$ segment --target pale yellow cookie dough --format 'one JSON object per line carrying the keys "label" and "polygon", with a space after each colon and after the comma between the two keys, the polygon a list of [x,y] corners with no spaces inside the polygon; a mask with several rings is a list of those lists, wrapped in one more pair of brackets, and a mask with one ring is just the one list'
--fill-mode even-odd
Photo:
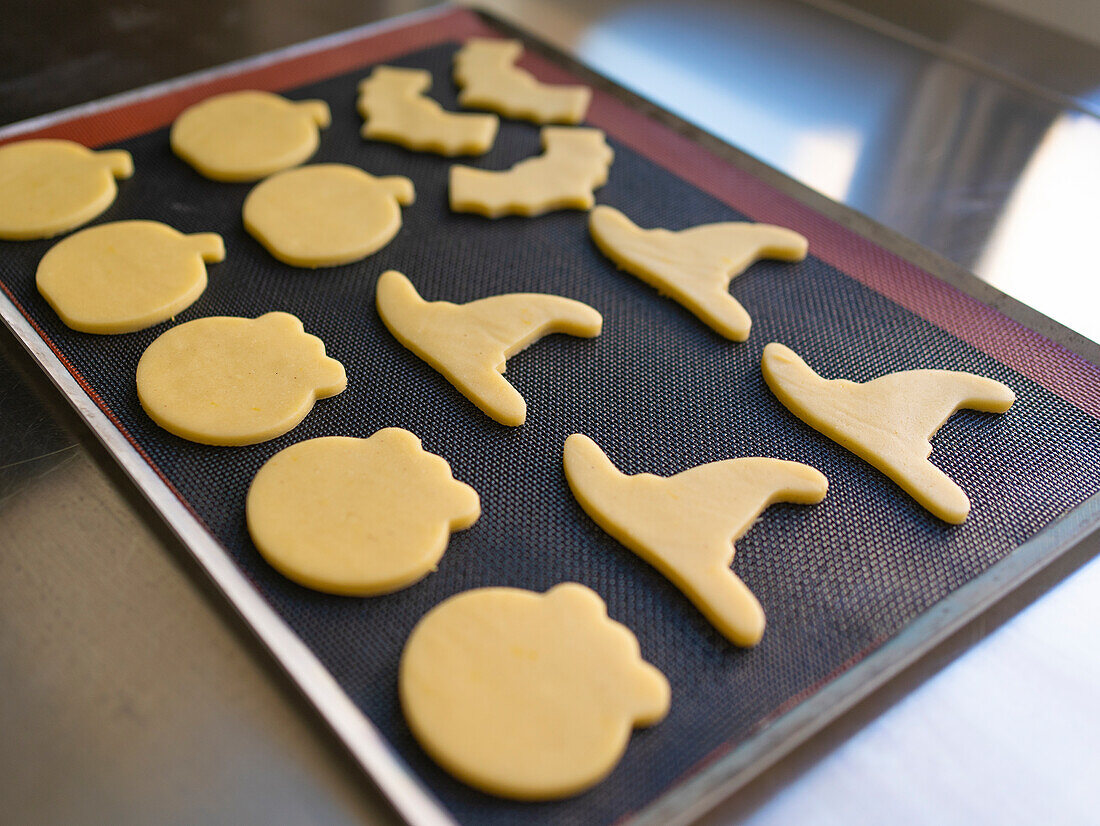
{"label": "pale yellow cookie dough", "polygon": [[768,458],[744,458],[708,463],[666,478],[645,473],[632,476],[622,475],[591,438],[575,433],[566,440],[564,452],[564,473],[577,501],[598,525],[669,578],[728,640],[739,646],[756,646],[764,632],[765,616],[761,605],[743,581],[729,569],[735,553],[734,543],[742,537],[768,506],[780,502],[815,504],[825,497],[829,483],[824,475],[805,464]]}
{"label": "pale yellow cookie dough", "polygon": [[501,424],[515,426],[523,424],[526,417],[526,404],[522,396],[503,376],[507,358],[520,352],[547,334],[560,333],[583,337],[596,337],[602,329],[602,317],[595,309],[578,301],[547,294],[510,294],[494,296],[460,305],[444,301],[426,302],[404,274],[392,270],[383,273],[377,284],[376,305],[383,322],[398,341],[438,371],[482,411]]}
{"label": "pale yellow cookie dough", "polygon": [[591,211],[589,219],[590,234],[597,245],[616,265],[679,302],[722,336],[735,341],[744,341],[749,335],[751,319],[741,304],[729,294],[730,281],[762,258],[801,262],[807,254],[807,240],[796,232],[772,225],[736,222],[701,225],[677,232],[660,229],[642,230],[616,209],[602,205]]}
{"label": "pale yellow cookie dough", "polygon": [[276,174],[256,186],[244,200],[243,219],[246,228],[276,259],[293,266],[311,268],[341,265],[362,259],[389,243],[403,224],[399,205],[412,205],[415,195],[410,179],[398,176],[377,178],[359,168],[342,164],[317,164]]}
{"label": "pale yellow cookie dough", "polygon": [[633,728],[655,724],[668,713],[671,688],[662,673],[641,658],[637,640],[628,628],[610,619],[601,597],[583,585],[565,582],[542,594],[514,588],[485,588],[458,594],[435,607],[416,624],[404,648],[399,667],[399,695],[404,715],[417,741],[440,766],[467,784],[496,795],[523,800],[550,800],[574,795],[601,781],[622,758]]}
{"label": "pale yellow cookie dough", "polygon": [[363,596],[392,592],[416,582],[435,569],[448,544],[450,533],[470,527],[480,516],[479,496],[471,487],[454,479],[447,461],[424,450],[418,437],[401,428],[386,428],[367,438],[327,437],[303,441],[281,451],[267,461],[252,481],[246,501],[247,527],[255,545],[265,559],[283,575],[304,586],[328,593]]}
{"label": "pale yellow cookie dough", "polygon": [[38,290],[68,327],[82,332],[102,334],[126,333],[144,329],[169,319],[188,307],[203,293],[207,284],[206,262],[220,262],[226,255],[221,236],[211,233],[184,235],[166,225],[155,221],[135,220],[103,224],[80,231],[52,247],[40,262],[35,276]]}
{"label": "pale yellow cookie dough", "polygon": [[115,179],[127,179],[134,173],[131,154],[122,150],[92,151],[77,143],[61,140],[28,140],[0,146],[0,240],[28,240],[52,237],[82,225],[99,215],[113,203],[117,193]]}
{"label": "pale yellow cookie dough", "polygon": [[303,163],[315,153],[319,145],[319,129],[330,125],[330,107],[322,100],[292,101],[272,93],[260,91],[238,91],[210,97],[184,110],[172,125],[170,139],[172,150],[205,177],[218,181],[235,182],[255,181],[274,173]]}
{"label": "pale yellow cookie dough", "polygon": [[366,121],[361,131],[363,137],[397,144],[414,151],[431,152],[446,156],[483,154],[493,146],[500,120],[494,115],[448,112],[426,94],[432,83],[432,74],[426,70],[379,66],[359,84],[358,112]]}
{"label": "pale yellow cookie dough", "polygon": [[492,110],[510,118],[529,120],[539,124],[552,123],[577,124],[583,121],[591,99],[591,90],[584,86],[552,85],[539,82],[528,72],[514,65],[524,51],[520,41],[471,37],[455,55],[454,79],[460,87],[459,102],[463,107]]}
{"label": "pale yellow cookie dough", "polygon": [[606,143],[602,130],[589,128],[547,127],[541,131],[542,155],[522,161],[505,171],[491,171],[458,165],[452,166],[450,172],[450,206],[453,211],[477,213],[492,218],[510,214],[532,217],[554,210],[567,209],[589,210],[594,203],[593,190],[606,183],[614,152]]}
{"label": "pale yellow cookie dough", "polygon": [[780,401],[801,420],[862,458],[888,476],[931,513],[949,523],[961,524],[970,512],[970,502],[962,489],[928,460],[932,447],[929,441],[953,413],[962,408],[1003,414],[1016,399],[1011,389],[995,380],[963,372],[923,369],[892,373],[862,384],[842,379],[826,380],[814,372],[795,352],[780,343],[770,343],[764,349],[762,361],[763,378]]}
{"label": "pale yellow cookie dough", "polygon": [[305,333],[298,318],[285,312],[271,312],[257,318],[209,317],[188,322],[164,332],[146,349],[138,363],[136,377],[138,397],[147,414],[158,425],[182,438],[209,445],[245,445],[266,441],[290,431],[310,412],[316,400],[341,393],[347,384],[343,365],[327,356],[321,339]]}

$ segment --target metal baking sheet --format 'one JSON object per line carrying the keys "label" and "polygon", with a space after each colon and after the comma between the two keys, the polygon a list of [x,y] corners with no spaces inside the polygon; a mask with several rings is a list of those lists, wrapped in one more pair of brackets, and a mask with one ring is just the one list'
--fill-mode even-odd
{"label": "metal baking sheet", "polygon": [[[729,793],[1086,534],[1100,521],[1100,378],[1095,349],[929,254],[610,84],[521,32],[469,10],[439,10],[351,32],[0,130],[0,140],[50,136],[131,150],[137,171],[99,222],[139,217],[162,220],[186,232],[217,231],[227,240],[228,260],[213,267],[207,293],[173,322],[125,336],[87,336],[65,329],[34,289],[34,266],[53,241],[0,243],[0,314],[405,818],[415,823],[682,823]],[[518,805],[477,793],[444,774],[415,746],[396,705],[396,660],[410,628],[430,607],[453,593],[487,584],[544,589],[569,579],[595,588],[673,685],[673,711],[662,724],[635,734],[621,764],[603,784],[569,801]],[[587,83],[596,89],[588,123],[604,130],[617,153],[608,184],[596,195],[646,226],[683,227],[718,220],[759,220],[791,227],[809,237],[811,256],[799,265],[762,261],[735,282],[733,291],[754,317],[753,335],[741,345],[720,339],[677,305],[615,269],[590,243],[582,212],[492,221],[447,210],[447,160],[360,139],[355,84],[378,62],[427,68],[443,106],[457,108],[449,63],[461,39],[474,35],[522,36],[529,48],[523,64],[545,81]],[[280,578],[257,555],[244,530],[243,502],[252,474],[286,445],[318,435],[364,435],[392,424],[409,428],[481,493],[484,516],[473,529],[455,535],[437,572],[399,594],[364,600],[319,595]],[[244,87],[328,100],[334,117],[315,158],[413,178],[418,194],[395,241],[365,261],[313,273],[274,262],[241,228],[240,206],[250,187],[203,180],[169,152],[166,127],[182,108],[209,95]],[[739,544],[735,568],[764,603],[770,625],[761,646],[747,652],[728,645],[667,581],[600,531],[571,499],[560,469],[561,444],[572,431],[591,434],[626,472],[672,473],[705,462],[749,454],[807,461],[830,477],[830,494],[820,507],[775,506]],[[319,404],[302,425],[282,438],[248,448],[213,448],[185,442],[154,427],[138,405],[132,374],[143,349],[171,324],[209,315],[255,315],[274,309],[293,311],[348,369],[349,390]],[[1019,401],[1005,417],[961,412],[936,437],[933,459],[968,490],[975,507],[965,526],[947,526],[924,512],[881,475],[797,421],[774,400],[759,376],[760,351],[772,339],[791,345],[823,374],[864,380],[901,368],[944,367],[988,374],[1013,386]],[[406,272],[426,297],[461,301],[513,291],[553,292],[586,301],[605,314],[605,333],[593,341],[554,336],[510,361],[508,375],[529,402],[529,423],[513,430],[491,422],[387,334],[373,310],[374,282],[389,267]],[[498,170],[538,151],[538,128],[506,121],[492,152],[468,163]]]}

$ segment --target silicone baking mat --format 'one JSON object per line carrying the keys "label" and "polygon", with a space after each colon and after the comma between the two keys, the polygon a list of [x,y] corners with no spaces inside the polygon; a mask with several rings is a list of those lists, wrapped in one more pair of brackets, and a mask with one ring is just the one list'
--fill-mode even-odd
{"label": "silicone baking mat", "polygon": [[[620,207],[640,225],[678,229],[705,222],[751,219],[789,226],[809,237],[811,256],[798,265],[762,261],[736,280],[733,291],[755,319],[750,340],[734,344],[718,337],[676,304],[616,269],[591,245],[581,211],[493,221],[448,211],[446,181],[451,160],[360,139],[355,84],[378,62],[429,69],[436,99],[457,109],[449,66],[458,43],[467,36],[500,34],[499,25],[470,11],[450,10],[339,37],[5,132],[4,137],[58,136],[131,151],[137,171],[98,223],[137,217],[163,221],[185,232],[219,231],[229,249],[203,296],[173,323],[211,315],[255,316],[274,309],[294,312],[348,370],[347,392],[320,403],[299,427],[280,439],[245,448],[211,448],[175,438],[150,423],[135,397],[134,370],[142,351],[172,323],[129,335],[91,337],[65,328],[34,289],[36,263],[54,241],[0,243],[4,316],[408,820],[416,822],[604,824],[629,818],[672,823],[745,778],[1094,524],[1100,479],[1100,371],[1084,359],[750,174],[734,151],[711,152],[669,121],[547,51],[532,46],[523,64],[547,81],[583,80],[598,87],[588,121],[606,131],[617,157],[597,201]],[[663,723],[635,734],[621,763],[606,781],[579,797],[550,804],[517,804],[478,793],[440,771],[413,742],[396,703],[396,669],[401,648],[414,623],[444,597],[478,586],[509,585],[542,591],[567,579],[593,587],[672,683],[672,711]],[[279,576],[261,560],[246,534],[243,505],[250,480],[266,459],[291,443],[321,435],[366,436],[385,425],[409,428],[481,494],[484,515],[474,527],[454,536],[437,572],[399,593],[372,599],[341,598],[308,591]],[[208,95],[237,88],[266,88],[329,102],[334,116],[314,162],[342,162],[413,179],[417,195],[394,242],[364,261],[316,272],[280,265],[243,231],[239,211],[250,186],[208,182],[171,154],[166,127],[182,108]],[[624,471],[667,474],[726,457],[764,455],[807,462],[829,476],[830,492],[821,506],[778,505],[739,543],[735,569],[762,601],[770,622],[762,644],[750,651],[731,647],[665,579],[595,527],[570,496],[561,471],[561,444],[573,431],[591,435]],[[777,403],[760,378],[759,355],[768,341],[786,342],[825,376],[865,380],[896,370],[932,366],[976,372],[1012,385],[1019,399],[1007,416],[958,413],[936,437],[933,460],[968,491],[974,510],[964,526],[949,526],[928,515],[884,476],[799,422]],[[375,279],[389,267],[407,273],[426,297],[462,302],[502,292],[549,292],[583,300],[604,313],[604,332],[594,341],[552,336],[509,361],[508,377],[529,402],[528,424],[512,430],[493,423],[387,333],[373,308]],[[538,152],[538,128],[505,120],[494,148],[471,164],[497,170]]]}

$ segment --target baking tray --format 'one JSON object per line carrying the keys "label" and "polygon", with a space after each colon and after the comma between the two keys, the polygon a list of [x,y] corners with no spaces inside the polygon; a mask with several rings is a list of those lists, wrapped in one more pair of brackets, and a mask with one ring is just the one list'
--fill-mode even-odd
{"label": "baking tray", "polygon": [[[98,223],[129,218],[160,219],[185,232],[217,231],[227,240],[228,260],[212,267],[207,293],[173,322],[124,336],[89,337],[64,328],[33,287],[36,263],[54,241],[0,243],[0,314],[402,815],[411,823],[684,823],[732,791],[1091,531],[1100,519],[1100,387],[1097,348],[939,259],[609,83],[522,32],[472,10],[441,9],[354,31],[1,129],[0,140],[63,136],[94,147],[119,146],[133,152],[137,172]],[[644,656],[668,675],[674,692],[669,718],[634,736],[622,762],[604,784],[557,804],[518,804],[481,794],[452,780],[421,753],[405,726],[396,701],[396,661],[411,626],[439,600],[472,587],[507,584],[541,591],[570,579],[599,591],[613,616],[637,633]],[[720,339],[677,305],[617,270],[590,244],[582,212],[492,221],[447,210],[446,175],[452,161],[359,139],[354,87],[376,62],[422,67],[434,73],[433,96],[456,109],[449,67],[461,39],[501,34],[526,40],[525,66],[546,82],[585,82],[596,90],[587,122],[606,131],[617,157],[598,201],[620,207],[640,225],[679,228],[712,221],[750,219],[792,227],[809,238],[811,255],[799,265],[763,261],[735,281],[733,291],[755,318],[752,337],[742,344]],[[393,424],[411,429],[481,494],[484,514],[475,527],[454,536],[438,571],[403,592],[371,600],[312,593],[280,577],[259,558],[245,531],[243,504],[249,481],[265,460],[288,444],[319,435],[364,435]],[[395,241],[365,261],[314,273],[275,263],[241,228],[240,205],[251,186],[207,182],[169,152],[166,128],[182,108],[213,93],[257,87],[328,100],[334,115],[314,161],[340,161],[413,179],[418,194]],[[750,454],[806,461],[830,477],[830,493],[821,506],[775,505],[739,544],[735,568],[764,603],[770,626],[757,649],[737,650],[720,637],[666,580],[600,531],[571,499],[561,471],[561,445],[572,431],[592,435],[625,472],[673,473],[701,463]],[[141,412],[132,378],[143,348],[172,324],[210,315],[256,316],[270,310],[293,311],[348,369],[348,391],[319,405],[291,434],[252,448],[216,448],[188,443],[158,429]],[[991,375],[1015,388],[1019,401],[1004,417],[960,412],[937,435],[933,460],[966,488],[974,508],[965,526],[947,526],[927,514],[880,474],[799,422],[777,403],[759,377],[760,352],[773,339],[789,344],[822,374],[864,380],[898,369],[945,367]],[[529,423],[515,430],[495,425],[387,334],[373,309],[374,281],[388,268],[402,269],[428,298],[464,301],[501,292],[548,291],[584,300],[604,313],[605,332],[593,341],[553,336],[510,361],[508,376],[529,401]],[[492,151],[471,165],[502,169],[538,151],[538,128],[506,121]]]}

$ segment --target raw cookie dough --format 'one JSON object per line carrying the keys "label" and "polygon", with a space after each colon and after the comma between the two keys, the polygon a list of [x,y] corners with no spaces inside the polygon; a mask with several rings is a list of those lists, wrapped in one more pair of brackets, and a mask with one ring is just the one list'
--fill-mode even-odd
{"label": "raw cookie dough", "polygon": [[452,166],[450,172],[450,207],[455,212],[472,212],[492,218],[513,214],[531,217],[559,209],[590,209],[594,203],[593,190],[606,183],[609,169],[615,154],[606,142],[602,131],[590,128],[548,127],[541,130],[542,155],[522,161],[505,171],[491,171],[458,165]]}
{"label": "raw cookie dough", "polygon": [[461,593],[440,603],[417,623],[406,644],[399,664],[399,696],[405,717],[420,746],[443,768],[467,784],[496,795],[523,800],[549,800],[575,795],[602,780],[622,758],[633,728],[655,724],[665,717],[670,703],[670,686],[661,672],[641,658],[637,640],[628,628],[610,619],[601,597],[583,585],[565,582],[542,594],[514,588],[484,588]]}
{"label": "raw cookie dough", "polygon": [[326,356],[323,342],[315,336],[306,334],[299,318],[284,312],[271,312],[257,318],[209,317],[186,322],[163,333],[146,349],[138,363],[136,377],[138,397],[147,414],[160,426],[182,438],[209,445],[245,445],[266,441],[290,431],[310,412],[316,400],[343,392],[347,382],[342,364]]}
{"label": "raw cookie dough", "polygon": [[330,125],[330,107],[322,100],[292,101],[275,94],[259,91],[238,91],[210,97],[184,110],[172,125],[170,139],[172,150],[205,177],[218,181],[233,182],[255,181],[274,173],[303,163],[315,153],[319,144],[319,129]]}
{"label": "raw cookie dough", "polygon": [[798,418],[876,467],[937,517],[955,525],[964,522],[971,506],[965,492],[928,460],[932,447],[929,441],[953,413],[962,408],[999,413],[1006,412],[1015,401],[1013,390],[995,380],[957,371],[921,369],[892,373],[862,384],[842,379],[826,380],[814,372],[796,353],[780,343],[770,343],[764,349],[762,361],[763,378],[780,401]]}
{"label": "raw cookie dough", "polygon": [[438,371],[482,411],[501,424],[515,426],[523,424],[526,417],[526,404],[522,396],[503,376],[507,358],[520,352],[547,334],[560,333],[583,337],[596,337],[602,329],[602,317],[595,309],[578,301],[552,295],[531,293],[498,295],[459,305],[444,301],[426,302],[402,273],[393,270],[383,273],[378,282],[376,297],[378,312],[387,328],[406,347]]}
{"label": "raw cookie dough", "polygon": [[582,122],[591,98],[591,90],[584,86],[553,85],[540,83],[528,72],[514,65],[523,52],[521,41],[471,37],[455,55],[454,79],[460,87],[459,104],[465,107],[491,110],[511,118],[528,120],[539,124],[550,123],[576,124]]}
{"label": "raw cookie dough", "polygon": [[730,222],[702,225],[677,232],[660,229],[642,230],[615,208],[602,205],[592,211],[589,218],[590,233],[597,246],[618,266],[680,303],[722,336],[735,341],[744,341],[749,335],[751,319],[741,304],[729,294],[730,281],[762,257],[799,262],[806,257],[807,242],[804,237],[788,229],[765,224]]}
{"label": "raw cookie dough", "polygon": [[126,333],[144,329],[169,319],[188,307],[203,293],[207,284],[206,262],[221,262],[226,255],[222,237],[213,233],[183,235],[171,227],[155,221],[134,220],[104,224],[82,230],[52,247],[39,263],[36,276],[38,290],[66,325],[81,332],[104,334]]}
{"label": "raw cookie dough", "polygon": [[402,224],[400,205],[412,205],[415,196],[412,181],[399,176],[377,178],[359,168],[342,164],[317,164],[278,173],[259,184],[249,193],[243,205],[243,218],[246,229],[277,259],[293,266],[311,268],[341,265],[361,259],[383,247],[395,236]]}
{"label": "raw cookie dough", "polygon": [[302,441],[275,454],[257,473],[248,492],[246,507],[248,531],[262,556],[283,575],[304,586],[328,593],[359,596],[387,593],[409,586],[434,570],[446,548],[451,531],[469,528],[480,516],[479,496],[471,487],[454,479],[447,461],[422,449],[420,440],[406,429],[386,428],[367,438],[327,437]]}
{"label": "raw cookie dough", "polygon": [[362,137],[395,143],[411,150],[432,152],[446,156],[483,154],[493,146],[500,120],[494,115],[448,112],[426,94],[432,83],[432,74],[425,70],[378,66],[359,85],[358,111],[366,121],[361,131]]}
{"label": "raw cookie dough", "polygon": [[734,543],[742,537],[769,505],[781,502],[816,504],[825,497],[829,482],[823,474],[805,464],[768,458],[743,458],[708,463],[666,478],[646,473],[630,476],[622,474],[590,438],[574,433],[565,442],[563,470],[577,501],[598,525],[669,578],[726,638],[738,646],[753,646],[761,640],[765,625],[764,611],[747,586],[729,569],[735,552]]}
{"label": "raw cookie dough", "polygon": [[0,146],[0,240],[28,240],[52,237],[84,224],[99,215],[113,203],[117,193],[115,179],[127,179],[134,173],[131,154],[122,150],[92,151],[79,144],[63,140],[28,140]]}

